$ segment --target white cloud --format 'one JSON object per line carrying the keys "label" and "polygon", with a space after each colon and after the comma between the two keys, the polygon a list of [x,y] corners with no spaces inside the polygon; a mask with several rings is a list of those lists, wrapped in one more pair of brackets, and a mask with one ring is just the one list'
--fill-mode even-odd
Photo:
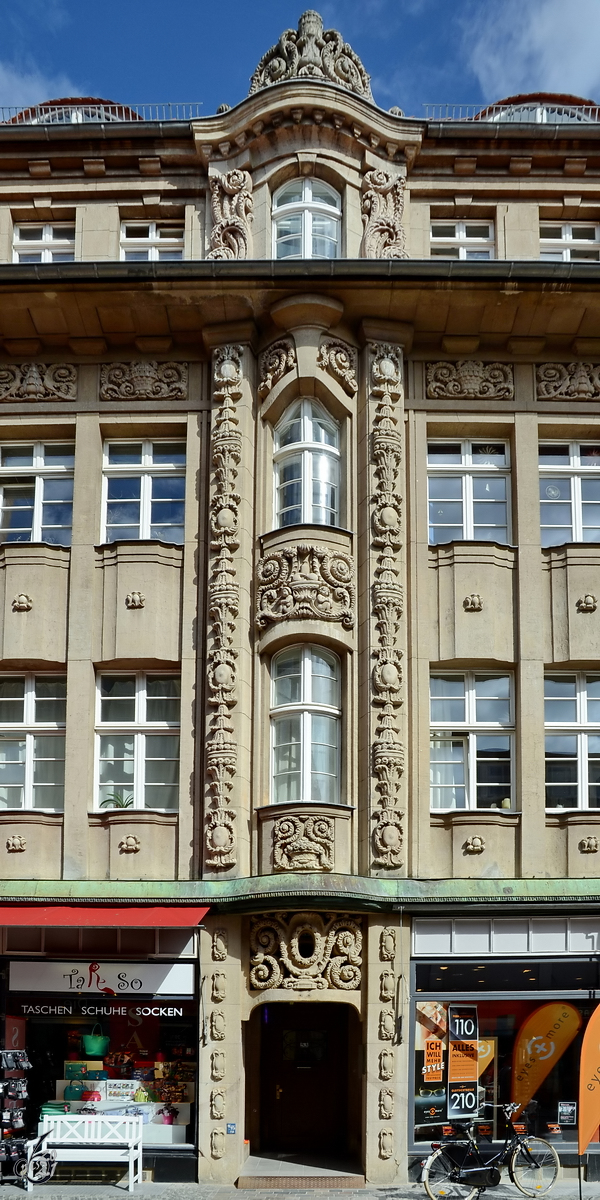
{"label": "white cloud", "polygon": [[494,6],[476,0],[467,10],[464,20],[465,47],[470,67],[479,81],[486,100],[491,101],[513,94],[538,91],[562,92],[595,98],[600,97],[600,4],[595,0],[533,0],[498,0]]}
{"label": "white cloud", "polygon": [[65,75],[61,74],[54,76],[46,75],[33,64],[20,68],[11,63],[0,60],[0,107],[27,107],[48,99],[83,95],[82,88]]}

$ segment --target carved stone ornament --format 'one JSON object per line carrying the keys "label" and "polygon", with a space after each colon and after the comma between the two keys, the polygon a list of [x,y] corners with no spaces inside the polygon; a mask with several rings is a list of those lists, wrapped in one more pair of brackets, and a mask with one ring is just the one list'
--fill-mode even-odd
{"label": "carved stone ornament", "polygon": [[577,600],[576,605],[578,612],[583,613],[592,613],[596,611],[597,607],[597,598],[591,594],[586,594]]}
{"label": "carved stone ornament", "polygon": [[223,1041],[226,1037],[226,1020],[225,1013],[221,1010],[213,1010],[210,1015],[210,1032],[211,1040],[216,1041]]}
{"label": "carved stone ornament", "polygon": [[215,1129],[211,1131],[210,1139],[211,1149],[211,1156],[215,1159],[219,1159],[223,1157],[225,1150],[225,1135],[223,1130],[219,1129]]}
{"label": "carved stone ornament", "polygon": [[317,357],[317,366],[331,375],[342,387],[350,397],[354,397],[358,389],[357,375],[358,369],[358,358],[356,349],[342,341],[335,339],[326,339],[320,345]]}
{"label": "carved stone ornament", "polygon": [[145,607],[145,595],[139,591],[135,590],[127,594],[125,598],[125,604],[128,609],[141,609]]}
{"label": "carved stone ornament", "polygon": [[211,1077],[213,1080],[218,1082],[224,1078],[226,1070],[226,1051],[216,1050],[211,1053]]}
{"label": "carved stone ornament", "polygon": [[221,175],[214,175],[210,177],[211,199],[211,208],[213,224],[210,237],[210,248],[206,258],[214,260],[246,259],[251,257],[251,229],[253,204],[251,175],[245,170],[235,169]]}
{"label": "carved stone ornament", "polygon": [[15,596],[12,602],[12,608],[13,612],[29,612],[33,607],[33,599],[26,594],[22,593]]}
{"label": "carved stone ornament", "polygon": [[379,941],[379,957],[382,962],[388,961],[393,962],[396,955],[396,930],[391,927],[386,927],[381,931]]}
{"label": "carved stone ornament", "polygon": [[464,850],[466,854],[482,854],[485,850],[485,839],[480,835],[474,835],[469,837],[468,837],[464,844]]}
{"label": "carved stone ornament", "polygon": [[305,815],[300,816],[289,816],[278,819],[273,826],[273,863],[276,871],[332,871],[334,864],[334,819],[318,815]]}
{"label": "carved stone ornament", "polygon": [[226,974],[222,971],[217,971],[212,973],[211,986],[211,1000],[216,1003],[221,1002],[225,999],[226,993]]}
{"label": "carved stone ornament", "polygon": [[228,947],[228,935],[225,929],[219,928],[214,930],[212,937],[212,960],[218,962],[222,962],[227,959]]}
{"label": "carved stone ornament", "polygon": [[394,1114],[394,1092],[390,1089],[384,1088],[379,1090],[379,1118],[382,1120],[388,1120],[392,1118]]}
{"label": "carved stone ornament", "polygon": [[24,852],[27,848],[27,843],[25,837],[19,834],[8,835],[6,842],[6,849],[8,853]]}
{"label": "carved stone ornament", "polygon": [[258,990],[280,988],[296,990],[317,989],[357,990],[361,985],[362,945],[361,923],[358,918],[333,915],[327,918],[315,913],[295,913],[289,920],[282,914],[252,918],[250,941],[251,957],[250,986]]}
{"label": "carved stone ornament", "polygon": [[379,1036],[380,1040],[389,1041],[393,1041],[396,1033],[396,1021],[393,1009],[381,1009],[379,1016]]}
{"label": "carved stone ornament", "polygon": [[134,400],[153,399],[186,400],[188,395],[188,365],[184,363],[140,360],[135,362],[105,364],[101,366],[100,387],[100,401],[115,400]]}
{"label": "carved stone ornament", "polygon": [[261,401],[265,399],[276,384],[290,371],[296,366],[297,360],[295,347],[291,339],[284,338],[272,343],[259,357],[259,375],[258,396]]}
{"label": "carved stone ornament", "polygon": [[222,1120],[225,1116],[225,1094],[223,1090],[213,1089],[210,1094],[210,1115],[212,1120]]}
{"label": "carved stone ornament", "polygon": [[394,1072],[394,1053],[390,1048],[385,1048],[380,1051],[379,1058],[379,1076],[382,1081],[388,1081],[393,1078]]}
{"label": "carved stone ornament", "polygon": [[77,367],[67,364],[57,364],[49,365],[38,363],[30,363],[18,365],[0,365],[0,402],[52,400],[74,401],[77,397]]}
{"label": "carved stone ornament", "polygon": [[285,30],[278,42],[262,58],[251,79],[249,95],[277,83],[296,78],[301,78],[335,84],[368,100],[373,101],[370,85],[370,79],[363,66],[361,60],[336,30],[324,30],[321,16],[315,10],[308,10],[301,15],[297,32],[291,29]]}
{"label": "carved stone ornament", "polygon": [[548,363],[539,365],[536,370],[536,395],[538,400],[551,399],[574,399],[591,400],[600,398],[600,364],[574,362],[572,363]]}
{"label": "carved stone ornament", "polygon": [[131,834],[125,836],[119,843],[119,850],[121,853],[130,854],[138,853],[141,848],[141,842],[138,836]]}
{"label": "carved stone ornament", "polygon": [[483,608],[483,602],[482,597],[478,594],[473,593],[464,597],[463,606],[465,612],[481,612]]}
{"label": "carved stone ornament", "polygon": [[514,385],[513,368],[511,364],[493,362],[489,364],[479,360],[463,360],[455,363],[447,362],[427,363],[427,398],[477,398],[514,399]]}
{"label": "carved stone ornament", "polygon": [[407,259],[405,232],[402,222],[404,203],[405,177],[392,174],[382,169],[368,171],[363,177],[362,186],[361,207],[363,226],[363,236],[361,248],[361,257],[371,259]]}
{"label": "carved stone ornament", "polygon": [[343,552],[307,544],[299,544],[268,553],[259,560],[257,570],[257,607],[256,624],[259,629],[265,629],[269,623],[305,618],[339,622],[345,630],[353,628],[355,621],[354,563],[351,557]]}
{"label": "carved stone ornament", "polygon": [[207,813],[205,835],[208,866],[225,868],[236,864],[235,812],[226,806],[237,769],[237,744],[230,711],[237,703],[237,651],[234,647],[235,622],[239,611],[239,586],[236,581],[234,553],[239,548],[239,513],[240,497],[236,490],[242,443],[236,406],[242,395],[242,365],[243,351],[241,346],[225,346],[217,349],[213,357],[213,404],[215,412],[212,428],[211,458],[213,471],[213,492],[210,506],[211,562],[208,590],[209,635],[210,645],[207,658],[208,702],[215,711],[210,721],[206,739],[206,759],[208,779],[208,804],[212,806]]}
{"label": "carved stone ornament", "polygon": [[383,1002],[389,1002],[393,1000],[395,995],[395,976],[393,971],[383,971],[380,976],[380,1000]]}
{"label": "carved stone ornament", "polygon": [[579,843],[579,849],[581,853],[597,853],[599,848],[599,840],[597,836],[594,835],[583,838]]}
{"label": "carved stone ornament", "polygon": [[379,1131],[378,1141],[379,1143],[379,1154],[381,1159],[386,1160],[392,1157],[394,1148],[394,1136],[392,1128],[384,1128]]}

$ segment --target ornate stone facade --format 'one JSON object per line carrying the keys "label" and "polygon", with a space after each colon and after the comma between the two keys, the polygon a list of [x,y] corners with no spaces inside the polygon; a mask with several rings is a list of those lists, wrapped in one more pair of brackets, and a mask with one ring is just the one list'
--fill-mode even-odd
{"label": "ornate stone facade", "polygon": [[259,629],[265,629],[269,623],[306,618],[339,622],[345,630],[353,628],[355,620],[354,562],[350,556],[341,551],[332,551],[313,545],[301,544],[280,549],[269,553],[259,560],[257,568],[257,606],[256,623]]}
{"label": "ornate stone facade", "polygon": [[213,175],[210,179],[212,220],[213,224],[210,236],[210,248],[206,258],[216,260],[245,259],[251,257],[251,230],[253,205],[252,190],[252,178],[246,170],[235,169],[223,175]]}
{"label": "ornate stone facade", "polygon": [[353,398],[358,390],[358,357],[355,348],[344,342],[337,339],[326,339],[320,343],[317,358],[317,366],[331,375],[343,388],[348,395]]}
{"label": "ornate stone facade", "polygon": [[574,362],[570,363],[547,363],[539,365],[536,369],[536,396],[538,400],[557,399],[574,400],[572,399],[597,400],[600,396],[600,363]]}
{"label": "ornate stone facade", "polygon": [[405,233],[402,222],[404,207],[405,178],[381,169],[368,171],[363,178],[361,204],[363,227],[363,237],[361,251],[361,257],[375,259],[403,259],[407,257]]}
{"label": "ornate stone facade", "polygon": [[426,364],[426,393],[428,398],[433,399],[439,398],[514,399],[514,383],[513,368],[511,364],[494,362],[488,363],[478,360],[462,360],[455,363],[445,361]]}
{"label": "ornate stone facade", "polygon": [[296,913],[289,919],[283,914],[252,918],[250,940],[251,956],[250,987],[257,990],[280,988],[295,990],[316,989],[356,990],[361,986],[362,936],[360,919],[336,915],[326,918],[316,913]]}
{"label": "ornate stone facade", "polygon": [[297,816],[285,816],[275,822],[273,832],[273,860],[275,871],[331,871],[334,865],[334,823],[333,819],[316,814]]}
{"label": "ornate stone facade", "polygon": [[118,400],[142,400],[146,399],[187,400],[188,394],[188,367],[186,363],[139,360],[128,363],[111,363],[102,365],[100,375],[100,397],[101,401]]}
{"label": "ornate stone facade", "polygon": [[261,401],[265,399],[276,384],[290,371],[296,366],[297,359],[295,346],[292,340],[288,338],[283,338],[273,343],[260,355],[259,364],[259,375],[258,396]]}
{"label": "ornate stone facade", "polygon": [[52,400],[73,401],[77,399],[77,368],[69,364],[45,364],[33,362],[19,365],[0,365],[0,401],[4,403],[43,400]]}
{"label": "ornate stone facade", "polygon": [[324,30],[321,16],[316,11],[307,10],[300,18],[297,32],[292,29],[285,30],[277,43],[264,55],[252,76],[249,94],[289,79],[304,78],[312,82],[316,80],[335,84],[368,100],[372,100],[370,80],[359,58],[337,30]]}

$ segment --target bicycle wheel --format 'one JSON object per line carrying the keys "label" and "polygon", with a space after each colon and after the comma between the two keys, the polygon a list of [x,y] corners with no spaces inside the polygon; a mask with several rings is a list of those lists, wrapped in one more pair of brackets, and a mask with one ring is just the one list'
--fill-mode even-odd
{"label": "bicycle wheel", "polygon": [[551,1189],[557,1179],[560,1162],[558,1155],[554,1147],[543,1139],[533,1136],[524,1138],[513,1154],[510,1167],[511,1178],[520,1191],[526,1196],[531,1197],[543,1196]]}
{"label": "bicycle wheel", "polygon": [[430,1200],[469,1200],[476,1195],[478,1189],[468,1184],[459,1182],[454,1178],[458,1173],[458,1167],[448,1155],[442,1146],[432,1154],[427,1161],[423,1170],[422,1181]]}

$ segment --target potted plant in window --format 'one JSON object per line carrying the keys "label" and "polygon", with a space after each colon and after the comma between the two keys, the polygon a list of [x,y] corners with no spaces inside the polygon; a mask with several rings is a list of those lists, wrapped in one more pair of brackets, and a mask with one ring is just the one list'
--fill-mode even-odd
{"label": "potted plant in window", "polygon": [[133,794],[125,795],[122,792],[116,791],[107,794],[100,802],[100,807],[107,808],[128,808],[133,806]]}
{"label": "potted plant in window", "polygon": [[163,1107],[159,1109],[157,1115],[162,1115],[163,1124],[172,1126],[179,1114],[179,1109],[169,1103],[165,1103]]}

